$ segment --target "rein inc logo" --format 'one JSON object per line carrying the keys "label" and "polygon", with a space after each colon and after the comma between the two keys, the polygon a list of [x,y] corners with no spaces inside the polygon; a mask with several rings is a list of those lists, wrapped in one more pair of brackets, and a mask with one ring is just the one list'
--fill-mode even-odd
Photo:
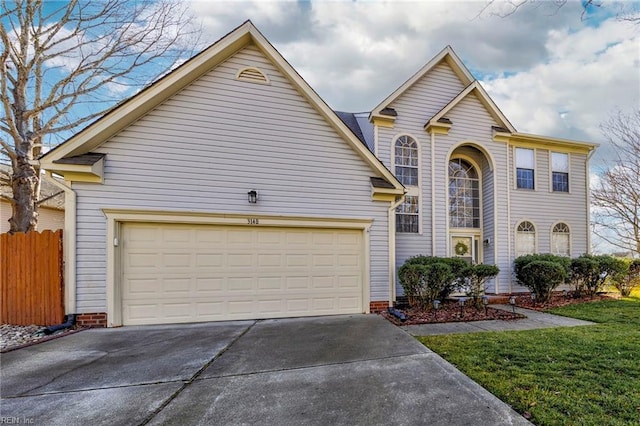
{"label": "rein inc logo", "polygon": [[22,417],[4,416],[0,416],[0,424],[10,424],[14,425],[27,424],[35,424],[35,419],[31,417]]}

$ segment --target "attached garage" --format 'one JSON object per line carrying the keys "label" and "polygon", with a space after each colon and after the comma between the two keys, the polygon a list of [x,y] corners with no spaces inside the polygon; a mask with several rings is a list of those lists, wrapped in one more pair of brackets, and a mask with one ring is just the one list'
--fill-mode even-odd
{"label": "attached garage", "polygon": [[[393,299],[394,210],[406,189],[340,117],[330,109],[250,22],[246,22],[215,44],[126,101],[40,159],[42,168],[63,177],[67,210],[65,229],[65,308],[82,325],[117,326],[361,313],[385,309]],[[245,78],[247,72],[260,78]]]}
{"label": "attached garage", "polygon": [[365,271],[365,249],[362,229],[336,229],[281,227],[258,227],[219,225],[148,223],[122,223],[120,229],[121,241],[120,248],[122,311],[122,324],[129,325],[170,323],[357,313],[363,312],[363,286]]}

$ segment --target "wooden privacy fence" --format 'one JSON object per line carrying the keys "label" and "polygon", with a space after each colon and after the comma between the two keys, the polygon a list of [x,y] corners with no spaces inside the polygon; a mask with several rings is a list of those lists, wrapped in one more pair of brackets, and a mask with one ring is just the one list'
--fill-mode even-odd
{"label": "wooden privacy fence", "polygon": [[0,310],[1,322],[18,325],[51,325],[61,323],[64,318],[62,230],[54,231],[47,230],[40,233],[34,231],[28,233],[0,234]]}

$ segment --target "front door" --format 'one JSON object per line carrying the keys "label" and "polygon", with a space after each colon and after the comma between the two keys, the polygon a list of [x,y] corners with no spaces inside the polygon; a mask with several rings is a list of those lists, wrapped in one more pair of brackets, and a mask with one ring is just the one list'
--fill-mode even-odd
{"label": "front door", "polygon": [[453,257],[459,257],[471,264],[477,264],[479,255],[478,242],[479,238],[478,236],[474,236],[452,235],[451,240],[450,255]]}

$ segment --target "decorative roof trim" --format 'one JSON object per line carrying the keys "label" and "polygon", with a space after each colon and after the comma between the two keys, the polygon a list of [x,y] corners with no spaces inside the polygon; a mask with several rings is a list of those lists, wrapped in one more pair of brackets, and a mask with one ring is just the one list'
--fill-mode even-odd
{"label": "decorative roof trim", "polygon": [[50,164],[63,158],[85,154],[99,146],[111,137],[137,120],[204,74],[208,72],[236,52],[251,42],[275,65],[298,91],[373,170],[393,184],[395,188],[404,190],[403,186],[391,172],[353,133],[348,127],[255,27],[249,19],[215,43],[142,91],[115,107],[102,117],[42,157],[41,163]]}
{"label": "decorative roof trim", "polygon": [[514,127],[489,96],[479,82],[475,80],[464,89],[452,100],[427,122],[424,127],[434,126],[438,122],[460,102],[473,92],[477,95],[479,100],[485,107],[492,117],[500,124],[514,134],[516,131]]}
{"label": "decorative roof trim", "polygon": [[474,77],[466,67],[450,46],[447,46],[412,76],[390,95],[386,98],[372,110],[370,117],[379,116],[383,110],[404,93],[408,89],[425,75],[438,65],[444,59],[447,63],[462,82],[467,85],[474,81]]}

